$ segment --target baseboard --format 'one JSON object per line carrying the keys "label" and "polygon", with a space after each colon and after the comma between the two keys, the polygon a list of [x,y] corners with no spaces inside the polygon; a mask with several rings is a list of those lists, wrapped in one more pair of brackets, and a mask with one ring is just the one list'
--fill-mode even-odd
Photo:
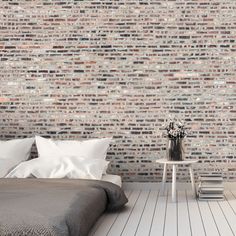
{"label": "baseboard", "polygon": [[[159,182],[124,182],[122,183],[123,189],[140,190],[156,190],[160,189],[161,185],[161,183]],[[182,190],[191,190],[191,184],[189,183],[177,183],[177,189]],[[224,182],[225,191],[226,190],[236,190],[236,182]],[[166,183],[166,187],[167,189],[171,189],[171,183]]]}

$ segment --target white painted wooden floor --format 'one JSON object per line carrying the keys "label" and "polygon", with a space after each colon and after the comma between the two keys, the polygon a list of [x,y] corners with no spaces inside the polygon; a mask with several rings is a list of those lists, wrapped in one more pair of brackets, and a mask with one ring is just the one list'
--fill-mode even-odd
{"label": "white painted wooden floor", "polygon": [[236,191],[225,191],[225,201],[198,201],[192,197],[191,191],[185,190],[177,192],[177,203],[171,203],[171,195],[170,191],[163,195],[159,194],[158,190],[131,190],[125,192],[129,199],[129,202],[126,208],[118,212],[110,213],[106,213],[100,218],[91,231],[89,236],[161,236],[186,236],[190,235],[197,236],[219,236],[231,236],[236,235]]}

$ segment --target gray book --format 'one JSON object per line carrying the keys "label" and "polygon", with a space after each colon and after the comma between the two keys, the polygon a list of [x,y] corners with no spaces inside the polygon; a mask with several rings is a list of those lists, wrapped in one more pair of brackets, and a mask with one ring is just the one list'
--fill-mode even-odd
{"label": "gray book", "polygon": [[205,194],[199,193],[199,198],[206,199],[206,198],[209,199],[214,199],[223,198],[224,197],[223,194]]}

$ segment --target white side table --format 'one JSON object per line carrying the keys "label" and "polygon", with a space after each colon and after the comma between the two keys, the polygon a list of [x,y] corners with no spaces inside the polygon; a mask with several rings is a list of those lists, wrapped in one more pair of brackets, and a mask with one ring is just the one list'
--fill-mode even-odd
{"label": "white side table", "polygon": [[162,191],[164,191],[165,184],[166,180],[167,169],[167,165],[172,165],[172,201],[175,202],[176,200],[176,166],[179,165],[184,165],[188,166],[190,174],[192,189],[194,197],[196,197],[196,190],[195,186],[194,175],[192,165],[198,162],[198,160],[192,160],[174,161],[169,161],[166,159],[160,159],[156,160],[157,163],[165,165],[164,166],[164,168],[162,180]]}

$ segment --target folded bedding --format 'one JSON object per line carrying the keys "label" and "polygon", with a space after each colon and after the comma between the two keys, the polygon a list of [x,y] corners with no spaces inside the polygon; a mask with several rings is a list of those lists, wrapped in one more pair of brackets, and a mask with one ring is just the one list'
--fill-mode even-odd
{"label": "folded bedding", "polygon": [[60,178],[83,179],[95,179],[100,180],[102,176],[104,167],[108,165],[106,160],[92,159],[88,159],[81,157],[66,156],[67,158],[63,157],[59,157],[50,159],[37,158],[27,161],[21,163],[17,166],[4,177],[7,178],[26,178],[30,177],[43,178]]}
{"label": "folded bedding", "polygon": [[86,236],[93,225],[102,213],[106,210],[117,210],[126,204],[127,199],[122,190],[119,186],[108,182],[96,180],[60,179],[38,179],[32,178],[22,179],[15,178],[11,179],[0,179],[0,236],[34,235],[57,236]]}

